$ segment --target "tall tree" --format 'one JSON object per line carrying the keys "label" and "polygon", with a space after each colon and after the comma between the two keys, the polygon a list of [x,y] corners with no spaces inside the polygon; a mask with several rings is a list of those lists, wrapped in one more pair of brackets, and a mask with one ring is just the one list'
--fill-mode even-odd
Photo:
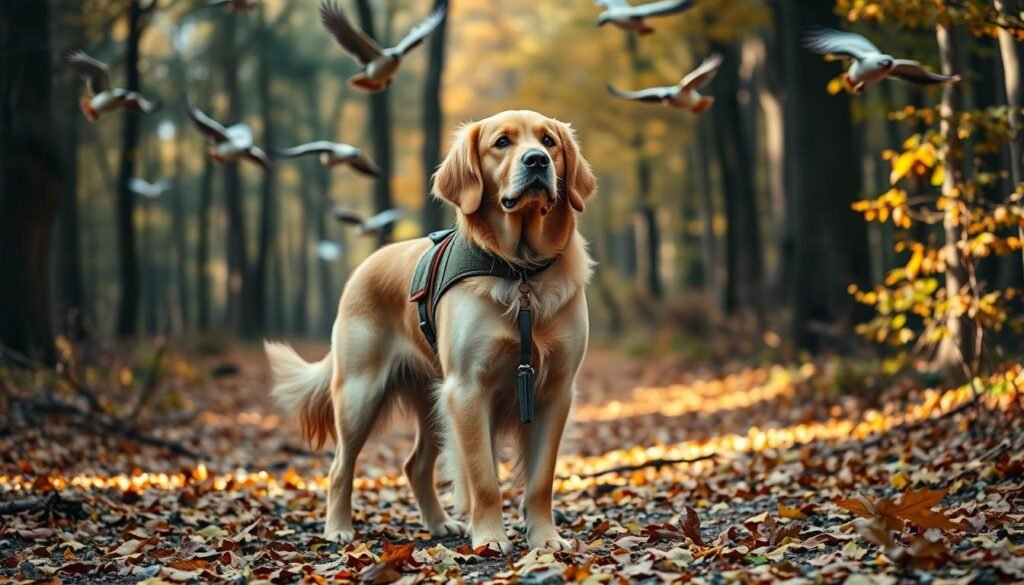
{"label": "tall tree", "polygon": [[[275,195],[276,187],[276,172],[265,172],[263,176],[260,201],[260,217],[256,256],[252,272],[252,285],[246,288],[247,302],[246,315],[243,321],[243,332],[249,336],[264,332],[267,318],[267,277],[269,265],[269,258],[272,253],[278,206]],[[263,148],[272,153],[276,143],[275,138],[271,89],[272,79],[271,62],[274,46],[273,29],[267,20],[265,3],[260,7],[261,21],[258,46],[260,46],[257,82],[257,88],[263,131]]]}
{"label": "tall tree", "polygon": [[[77,100],[65,99],[55,108],[63,129],[62,142],[62,175],[54,257],[56,327],[72,340],[81,340],[86,336],[85,299],[80,248],[80,222],[78,204],[78,153],[80,141],[80,124],[82,119]],[[81,14],[81,0],[70,0],[57,17],[57,29],[62,35],[74,42],[80,37],[79,28],[65,22],[68,14]],[[77,76],[68,74],[63,77],[61,93],[68,97],[78,95],[81,90],[81,81]]]}
{"label": "tall tree", "polygon": [[[1003,70],[1003,77],[1008,107],[1008,122],[1013,138],[1009,147],[1010,169],[1014,190],[1024,182],[1024,131],[1021,127],[1021,108],[1024,104],[1024,96],[1021,85],[1021,64],[1019,44],[1007,27],[1003,26],[998,29],[998,39]],[[995,8],[1010,21],[1020,18],[1019,0],[994,0]],[[1018,236],[1024,241],[1024,226],[1018,226]],[[1005,277],[1001,279],[1008,285],[1010,279]],[[1021,251],[1022,259],[1024,259],[1024,250]]]}
{"label": "tall tree", "polygon": [[49,257],[53,225],[58,202],[60,157],[52,115],[50,4],[49,0],[35,0],[30,2],[0,2],[0,100],[0,271],[8,285],[0,287],[0,341],[5,347],[51,362],[56,359],[51,324]]}
{"label": "tall tree", "polygon": [[[826,84],[837,74],[836,67],[802,48],[802,33],[814,27],[835,26],[839,23],[830,2],[799,3],[780,1],[776,6],[780,29],[779,48],[784,70],[784,116],[786,128],[786,176],[789,188],[788,206],[793,244],[783,248],[783,275],[788,285],[787,304],[792,310],[789,337],[798,347],[815,348],[822,342],[819,323],[831,324],[852,316],[853,304],[845,289],[852,283],[865,284],[870,276],[867,253],[867,234],[865,224],[849,207],[860,193],[861,177],[859,159],[855,150],[849,96],[843,92],[833,97],[825,95]],[[828,148],[821,148],[823,136],[827,132]]]}
{"label": "tall tree", "polygon": [[[130,179],[135,175],[136,163],[139,158],[140,114],[127,112],[123,116],[122,135],[115,215],[120,275],[120,294],[116,330],[119,337],[129,337],[137,334],[140,300],[140,276],[134,225],[135,195],[128,186]],[[148,15],[155,9],[158,0],[152,0],[144,7],[141,0],[130,0],[128,14],[128,29],[125,44],[125,88],[131,91],[141,91],[139,67],[139,46]]]}
{"label": "tall tree", "polygon": [[715,44],[715,50],[723,55],[724,62],[716,79],[717,102],[711,110],[715,126],[715,144],[722,174],[726,220],[726,266],[723,309],[730,314],[737,314],[742,309],[753,310],[758,317],[758,325],[762,327],[764,308],[761,243],[758,219],[758,200],[753,181],[753,163],[750,144],[753,138],[748,133],[740,103],[740,51],[737,43]]}
{"label": "tall tree", "polygon": [[[440,153],[444,123],[441,102],[442,81],[445,62],[445,49],[447,22],[446,17],[433,33],[428,41],[428,61],[426,75],[423,86],[422,111],[424,143],[422,153],[422,160],[426,201],[424,203],[422,215],[422,229],[427,233],[444,228],[445,221],[445,205],[430,196],[433,174],[440,162]],[[450,13],[450,0],[434,0],[435,10],[447,5],[447,9]]]}
{"label": "tall tree", "polygon": [[[239,161],[223,164],[224,195],[227,220],[227,258],[228,262],[226,326],[232,330],[241,333],[243,324],[246,320],[246,309],[248,305],[246,294],[249,283],[249,274],[246,247],[246,234],[243,201],[243,188]],[[238,79],[239,52],[235,46],[237,15],[226,12],[221,20],[220,29],[222,41],[221,60],[223,81],[227,104],[223,119],[230,124],[237,123],[241,114],[240,95]]]}
{"label": "tall tree", "polygon": [[214,165],[209,157],[204,157],[199,193],[198,228],[198,237],[195,268],[197,307],[197,325],[199,330],[203,332],[208,331],[211,325],[211,308],[209,268],[210,240],[210,215],[212,211],[213,197]]}
{"label": "tall tree", "polygon": [[[374,207],[377,213],[393,207],[391,188],[392,162],[390,101],[390,89],[386,88],[369,96],[370,108],[370,127],[374,148],[374,158],[381,172],[374,184]],[[368,0],[356,0],[361,29],[374,40],[383,41],[376,33],[373,10]],[[390,226],[379,233],[378,244],[382,245],[390,241]]]}
{"label": "tall tree", "polygon": [[[635,213],[635,218],[637,241],[637,264],[641,269],[641,276],[644,292],[653,299],[659,299],[664,295],[660,269],[660,256],[661,240],[652,190],[652,169],[645,151],[645,141],[642,129],[638,127],[634,129],[632,141],[635,159],[638,197]],[[640,55],[636,34],[628,33],[626,37],[627,48],[630,56],[634,82],[644,72],[650,68],[650,63]]]}

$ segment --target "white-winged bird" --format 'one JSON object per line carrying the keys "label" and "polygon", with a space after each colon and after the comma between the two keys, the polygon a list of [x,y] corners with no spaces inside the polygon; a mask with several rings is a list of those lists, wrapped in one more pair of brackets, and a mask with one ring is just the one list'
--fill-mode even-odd
{"label": "white-winged bird", "polygon": [[163,179],[153,183],[151,183],[139,177],[134,177],[128,180],[128,186],[131,191],[147,199],[156,199],[165,192],[173,188],[173,182],[167,179]]}
{"label": "white-winged bird", "polygon": [[217,162],[225,162],[243,159],[259,165],[265,170],[269,171],[272,167],[272,163],[263,150],[254,145],[252,129],[246,124],[240,123],[226,128],[222,125],[209,117],[191,103],[191,101],[185,98],[185,107],[189,116],[196,126],[205,137],[210,145],[208,151],[211,158]]}
{"label": "white-winged bird", "polygon": [[685,110],[698,114],[707,110],[714,102],[714,98],[709,96],[702,96],[698,91],[712,81],[722,63],[722,55],[715,53],[705,59],[698,67],[688,74],[677,84],[672,86],[656,87],[635,91],[622,91],[608,84],[608,91],[613,95],[622,99],[655,105],[663,105],[674,108]]}
{"label": "white-winged bird", "polygon": [[842,78],[852,92],[861,93],[867,85],[890,77],[918,85],[932,85],[960,81],[960,75],[947,76],[928,71],[920,62],[906,59],[898,59],[884,53],[868,39],[859,34],[826,28],[809,31],[805,36],[805,46],[812,51],[824,55],[833,55],[850,59],[852,64]]}
{"label": "white-winged bird", "polygon": [[283,158],[292,158],[312,154],[318,155],[320,164],[326,169],[336,165],[343,164],[362,174],[375,177],[379,176],[380,171],[374,162],[357,148],[347,144],[328,141],[314,141],[279,151],[276,155]]}
{"label": "white-winged bird", "polygon": [[357,212],[339,207],[334,207],[331,211],[331,215],[339,222],[357,226],[357,233],[360,235],[375,235],[392,225],[405,216],[405,213],[399,209],[388,209],[378,213],[368,218]]}
{"label": "white-winged bird", "polygon": [[606,9],[597,17],[597,27],[610,23],[624,30],[633,31],[640,35],[655,33],[655,29],[646,23],[645,18],[671,15],[683,12],[695,6],[696,0],[666,0],[633,6],[626,0],[595,0],[595,4],[602,5]]}
{"label": "white-winged bird", "polygon": [[158,104],[148,100],[139,93],[122,88],[112,88],[110,79],[109,70],[106,64],[93,58],[81,50],[71,50],[65,54],[66,63],[84,78],[87,92],[80,100],[81,111],[89,121],[94,121],[104,114],[123,109],[149,114],[159,109]]}
{"label": "white-winged bird", "polygon": [[333,1],[327,0],[321,6],[320,11],[322,24],[335,39],[344,51],[350,54],[363,68],[361,72],[349,79],[351,85],[370,92],[380,91],[390,85],[392,78],[398,69],[404,56],[423,42],[446,17],[447,4],[442,5],[435,10],[424,20],[412,28],[395,47],[383,48],[361,30],[352,24],[340,6]]}

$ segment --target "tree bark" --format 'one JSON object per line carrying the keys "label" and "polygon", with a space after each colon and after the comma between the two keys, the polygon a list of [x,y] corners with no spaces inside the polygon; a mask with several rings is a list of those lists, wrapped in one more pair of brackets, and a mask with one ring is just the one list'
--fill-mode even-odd
{"label": "tree bark", "polygon": [[[423,125],[424,141],[422,155],[424,183],[426,190],[422,216],[422,230],[427,233],[441,229],[446,225],[445,204],[431,196],[433,174],[441,161],[441,148],[444,123],[441,101],[441,94],[445,57],[445,49],[447,22],[447,17],[432,34],[428,42],[428,61],[423,93]],[[450,12],[450,0],[434,0],[434,9],[447,5]]]}
{"label": "tree bark", "polygon": [[753,310],[757,316],[759,328],[764,324],[763,274],[760,232],[757,217],[758,200],[753,182],[753,162],[750,157],[749,138],[742,122],[742,112],[738,97],[740,89],[739,64],[739,51],[736,45],[716,45],[715,50],[723,54],[725,64],[717,76],[717,100],[711,111],[716,129],[716,149],[722,171],[727,226],[726,237],[726,267],[723,310],[728,314],[737,315],[744,309]]}
{"label": "tree bark", "polygon": [[[246,296],[249,282],[249,276],[246,246],[246,234],[243,201],[243,189],[240,167],[241,161],[223,163],[224,192],[227,221],[227,263],[228,271],[226,324],[229,330],[244,334],[243,325],[247,318],[248,300]],[[222,119],[227,124],[238,123],[241,113],[238,75],[239,59],[235,44],[237,15],[226,13],[221,21],[220,30],[223,39],[222,72],[225,92],[227,99],[227,108]]]}
{"label": "tree bark", "polygon": [[52,364],[56,360],[51,322],[49,257],[53,226],[58,203],[60,159],[52,113],[50,1],[35,0],[31,2],[0,2],[0,46],[5,48],[0,54],[0,274],[4,275],[6,286],[0,286],[0,345]]}
{"label": "tree bark", "polygon": [[[252,284],[246,288],[247,302],[246,316],[242,322],[243,333],[249,337],[263,333],[266,329],[267,307],[266,295],[268,266],[276,229],[276,218],[278,214],[278,207],[275,195],[276,189],[276,172],[264,172],[261,190],[259,231],[256,257],[252,272]],[[265,5],[261,5],[260,60],[257,79],[260,108],[263,130],[263,148],[268,152],[273,152],[275,147],[275,137],[271,93],[272,73],[270,67],[272,46],[270,37],[273,33],[266,20]]]}
{"label": "tree bark", "polygon": [[210,216],[212,206],[214,170],[213,162],[208,157],[204,157],[203,168],[200,189],[197,254],[196,259],[197,324],[200,331],[208,331],[211,324],[211,307],[210,290],[208,269],[210,248],[209,244]]}
{"label": "tree bark", "polygon": [[[635,128],[632,143],[635,157],[638,201],[634,214],[638,270],[643,291],[652,299],[660,299],[663,295],[663,286],[660,271],[660,251],[661,241],[656,212],[652,199],[651,170],[649,161],[646,156],[644,136],[641,128]],[[636,34],[630,33],[626,35],[627,48],[630,56],[634,80],[651,66],[648,62],[640,56]]]}
{"label": "tree bark", "polygon": [[298,257],[298,282],[294,301],[293,326],[300,335],[308,334],[308,316],[309,258],[309,240],[308,235],[311,227],[310,214],[311,209],[309,176],[311,172],[310,165],[307,160],[307,168],[300,174],[299,188],[302,205],[300,213],[300,226],[297,231],[298,243],[297,251]]}
{"label": "tree bark", "polygon": [[[138,158],[141,114],[126,111],[122,116],[122,139],[115,215],[120,276],[120,293],[116,331],[119,338],[131,337],[137,334],[140,298],[140,281],[139,262],[136,249],[136,236],[134,226],[135,195],[128,187],[129,180],[135,175],[135,165]],[[144,10],[140,0],[131,0],[129,7],[128,24],[124,64],[126,75],[125,88],[131,91],[141,91],[139,68],[139,45],[144,26],[143,20]]]}
{"label": "tree bark", "polygon": [[[370,130],[374,147],[374,158],[381,172],[374,184],[374,208],[377,213],[393,208],[391,189],[392,161],[390,101],[390,89],[386,88],[369,96],[370,108]],[[362,30],[373,39],[377,39],[372,8],[368,0],[357,0],[356,5]],[[383,245],[390,241],[391,225],[378,234],[378,245]]]}
{"label": "tree bark", "polygon": [[[1013,137],[1009,147],[1010,164],[1009,165],[1014,189],[1018,188],[1024,181],[1024,132],[1021,127],[1020,116],[1020,108],[1024,106],[1021,85],[1021,64],[1018,43],[1012,34],[1004,28],[999,28],[998,37],[1008,109],[1008,123]],[[994,0],[995,7],[1000,13],[1013,18],[1019,17],[1020,11],[1018,0]],[[1011,279],[1004,276],[1000,279],[1003,286],[1009,286]],[[1024,226],[1018,226],[1018,237],[1024,240]],[[1024,263],[1024,249],[1021,258]]]}
{"label": "tree bark", "polygon": [[[962,182],[963,172],[961,146],[954,117],[961,108],[962,96],[959,83],[944,84],[939,111],[941,117],[940,130],[943,140],[940,158],[945,166],[942,195],[954,201],[962,197],[955,192]],[[957,243],[966,236],[956,205],[950,205],[943,219],[944,251],[946,266],[945,291],[947,299],[957,298],[967,289],[969,274],[968,260],[959,251]],[[975,359],[971,319],[950,313],[945,323],[947,332],[937,350],[934,366],[940,369],[956,371],[961,364],[972,365]],[[935,28],[943,75],[951,75],[955,73],[958,48],[954,30],[946,25],[940,24]]]}
{"label": "tree bark", "polygon": [[722,300],[716,238],[714,231],[714,216],[713,189],[707,150],[712,142],[708,116],[701,116],[696,122],[696,141],[692,148],[699,202],[698,209],[701,227],[701,254],[704,276],[704,284],[710,304],[717,309],[722,309]]}
{"label": "tree bark", "polygon": [[[827,62],[800,46],[802,32],[815,27],[837,26],[838,20],[828,2],[800,3],[778,1],[780,55],[784,68],[784,122],[786,126],[786,175],[791,195],[788,202],[792,239],[784,248],[783,276],[788,284],[786,297],[792,312],[788,337],[798,347],[815,350],[823,343],[818,325],[833,325],[858,318],[857,310],[846,290],[851,283],[866,285],[870,275],[867,247],[867,228],[861,218],[850,209],[850,204],[860,196],[861,184],[860,162],[855,149],[849,96],[844,93],[834,96],[825,95],[826,84],[840,71],[836,64]],[[822,147],[823,133],[827,133],[827,148]]]}

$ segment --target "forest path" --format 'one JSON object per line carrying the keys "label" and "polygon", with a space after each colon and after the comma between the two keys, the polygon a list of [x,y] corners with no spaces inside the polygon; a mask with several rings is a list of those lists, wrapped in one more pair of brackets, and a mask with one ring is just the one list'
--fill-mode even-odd
{"label": "forest path", "polygon": [[[401,417],[367,447],[360,462],[355,499],[357,543],[342,548],[321,540],[329,453],[306,452],[294,422],[281,419],[267,393],[269,382],[262,355],[252,346],[213,357],[170,358],[151,410],[178,413],[142,421],[139,428],[201,454],[199,462],[108,433],[82,433],[80,424],[52,416],[42,425],[14,407],[11,432],[0,435],[0,501],[32,500],[59,489],[40,511],[0,516],[0,575],[87,581],[103,574],[106,580],[130,582],[150,577],[167,581],[261,579],[277,582],[331,578],[374,581],[519,579],[524,582],[623,578],[642,581],[741,576],[757,583],[788,579],[837,581],[861,573],[921,579],[927,574],[951,579],[978,570],[994,580],[1024,578],[1023,456],[1017,447],[1022,433],[1011,378],[1024,385],[1020,368],[987,382],[986,428],[1006,431],[995,438],[964,433],[970,389],[915,390],[908,380],[887,381],[854,364],[832,359],[798,367],[766,366],[684,367],[671,359],[632,359],[610,350],[592,349],[581,372],[577,400],[559,459],[554,509],[564,536],[575,539],[575,550],[553,554],[526,551],[520,532],[519,490],[503,466],[506,520],[519,550],[509,559],[469,549],[464,538],[431,539],[422,531],[411,493],[399,471],[412,442],[411,425]],[[121,372],[124,388],[106,397],[109,410],[131,402],[132,372]],[[856,515],[836,503],[863,493],[868,503],[845,505],[875,519],[851,522]],[[319,358],[324,346],[300,345],[304,357]],[[232,365],[237,372],[216,379],[209,374]],[[700,459],[693,463],[654,465],[665,459]],[[914,494],[887,504],[876,501],[902,493]],[[879,525],[901,529],[896,539]]]}

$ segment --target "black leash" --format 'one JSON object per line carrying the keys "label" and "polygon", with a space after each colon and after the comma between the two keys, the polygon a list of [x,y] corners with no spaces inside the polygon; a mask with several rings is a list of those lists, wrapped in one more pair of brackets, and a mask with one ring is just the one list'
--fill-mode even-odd
{"label": "black leash", "polygon": [[535,371],[532,365],[532,311],[530,305],[529,293],[531,289],[527,281],[527,275],[523,272],[519,288],[521,294],[517,317],[520,339],[520,346],[519,363],[517,373],[517,391],[520,413],[520,419],[523,424],[532,422],[534,415],[535,381]]}

